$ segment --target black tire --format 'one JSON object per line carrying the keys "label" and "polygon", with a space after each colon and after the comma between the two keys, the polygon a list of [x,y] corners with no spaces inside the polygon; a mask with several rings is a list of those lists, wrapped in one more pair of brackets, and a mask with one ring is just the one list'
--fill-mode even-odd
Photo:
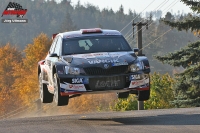
{"label": "black tire", "polygon": [[128,98],[129,94],[129,92],[120,92],[122,93],[117,93],[117,97],[120,98]]}
{"label": "black tire", "polygon": [[56,105],[59,106],[63,106],[68,105],[69,100],[69,96],[61,96],[60,91],[60,82],[57,76],[57,74],[54,74],[54,90],[55,88],[54,93],[54,100]]}
{"label": "black tire", "polygon": [[149,99],[150,95],[150,90],[146,90],[144,91],[138,91],[138,101],[144,101]]}
{"label": "black tire", "polygon": [[150,97],[150,76],[149,79],[149,90],[139,91],[138,92],[138,101],[145,101],[149,99]]}
{"label": "black tire", "polygon": [[40,72],[39,77],[39,85],[40,95],[40,99],[42,103],[52,103],[53,101],[53,94],[52,94],[49,92],[46,84],[42,83],[42,75]]}

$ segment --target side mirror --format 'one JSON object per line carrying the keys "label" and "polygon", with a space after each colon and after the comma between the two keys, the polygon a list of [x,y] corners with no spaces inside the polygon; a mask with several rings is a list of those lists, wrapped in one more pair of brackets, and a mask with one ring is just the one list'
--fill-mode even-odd
{"label": "side mirror", "polygon": [[138,48],[134,48],[134,50],[133,50],[136,55],[138,55],[139,49]]}
{"label": "side mirror", "polygon": [[134,52],[139,52],[139,49],[138,48],[134,48]]}
{"label": "side mirror", "polygon": [[53,53],[48,56],[50,57],[58,57],[57,53]]}

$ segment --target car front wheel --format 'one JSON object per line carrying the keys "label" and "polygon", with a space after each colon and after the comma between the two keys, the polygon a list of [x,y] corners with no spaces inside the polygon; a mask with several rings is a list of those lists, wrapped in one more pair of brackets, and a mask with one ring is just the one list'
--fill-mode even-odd
{"label": "car front wheel", "polygon": [[42,103],[51,103],[53,100],[53,94],[52,94],[49,92],[46,84],[42,83],[42,75],[40,72],[39,77],[39,85],[40,95],[40,99]]}
{"label": "car front wheel", "polygon": [[125,98],[123,99],[128,98],[129,94],[129,92],[120,92],[122,93],[117,93],[117,97],[120,98]]}
{"label": "car front wheel", "polygon": [[54,99],[55,103],[57,106],[61,106],[68,105],[69,100],[69,96],[61,96],[60,91],[60,82],[57,76],[57,74],[54,74]]}

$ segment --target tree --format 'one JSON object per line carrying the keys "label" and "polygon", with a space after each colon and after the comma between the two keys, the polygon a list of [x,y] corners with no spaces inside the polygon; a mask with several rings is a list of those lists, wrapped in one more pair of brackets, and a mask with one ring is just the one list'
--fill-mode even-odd
{"label": "tree", "polygon": [[1,47],[0,48],[0,76],[1,74],[0,79],[0,91],[3,88],[11,89],[13,84],[15,82],[16,76],[15,78],[14,74],[17,70],[16,68],[19,62],[20,63],[22,60],[22,53],[18,50],[17,49],[15,46],[11,46],[8,42],[7,44]]}
{"label": "tree", "polygon": [[62,24],[61,23],[60,32],[72,31],[76,29],[76,27],[73,22],[69,13],[67,12],[64,20]]}
{"label": "tree", "polygon": [[164,19],[166,21],[174,21],[174,16],[169,12],[167,12]]}
{"label": "tree", "polygon": [[[155,56],[155,58],[164,63],[169,64],[173,66],[179,67],[180,66],[184,68],[184,72],[177,74],[176,75],[176,83],[174,87],[175,94],[175,98],[173,102],[177,107],[199,106],[200,106],[200,63],[199,59],[200,53],[200,41],[196,41],[198,42],[191,43],[179,50],[172,53],[170,53],[164,56]],[[188,31],[189,30],[194,32],[199,35],[200,25],[200,18],[195,16],[191,16],[183,21],[177,22],[164,21],[166,24],[170,26],[179,30],[184,30]],[[200,3],[194,0],[181,0],[184,4],[189,5],[192,10],[197,12],[198,14],[200,10],[200,8],[198,5]]]}
{"label": "tree", "polygon": [[51,44],[51,40],[46,34],[42,33],[33,39],[33,44],[28,44],[24,51],[25,53],[25,57],[18,67],[17,71],[15,72],[18,77],[19,77],[14,84],[14,88],[20,92],[20,96],[19,99],[21,99],[23,103],[21,103],[27,105],[31,102],[39,98],[38,82],[37,71],[37,65],[38,61],[43,60],[46,55],[49,49]]}
{"label": "tree", "polygon": [[114,111],[126,111],[133,110],[137,110],[137,97],[136,99],[135,95],[128,95],[130,96],[126,99],[119,99],[115,100],[115,102],[113,106],[110,106],[110,109]]}
{"label": "tree", "polygon": [[[174,106],[170,103],[173,99],[173,91],[172,86],[174,82],[174,80],[169,76],[171,75],[167,74],[162,75],[158,73],[155,73],[151,75],[151,83],[150,81],[151,87],[151,95],[149,100],[145,101],[144,106],[145,104],[145,109],[157,109],[170,108]],[[134,96],[136,95],[128,95],[130,96],[126,99],[116,99],[114,105],[110,107],[111,109],[112,110],[117,111],[121,111],[136,110],[137,108],[137,98]]]}
{"label": "tree", "polygon": [[15,82],[18,77],[15,74],[16,71],[18,71],[18,65],[22,60],[22,53],[14,46],[10,46],[12,45],[8,43],[5,45],[0,47],[0,86],[0,104],[1,106],[0,111],[0,115],[7,113],[8,113],[18,106],[20,102],[19,101],[17,97],[19,93],[18,92],[14,92],[13,87],[14,82]]}
{"label": "tree", "polygon": [[124,14],[124,9],[123,5],[120,5],[118,13],[119,12],[120,14]]}
{"label": "tree", "polygon": [[62,0],[61,3],[62,4],[67,4],[65,5],[71,4],[71,0]]}
{"label": "tree", "polygon": [[170,108],[174,106],[171,104],[171,100],[172,102],[174,98],[173,90],[173,87],[174,81],[172,77],[170,77],[170,75],[166,73],[167,74],[162,75],[158,73],[155,73],[151,75],[151,96],[149,100],[145,101],[145,109],[157,109]]}
{"label": "tree", "polygon": [[[122,21],[123,21],[124,17],[125,19],[124,13],[124,9],[123,5],[120,5],[119,9],[116,13],[118,20]],[[120,20],[120,19],[121,19],[122,20]]]}

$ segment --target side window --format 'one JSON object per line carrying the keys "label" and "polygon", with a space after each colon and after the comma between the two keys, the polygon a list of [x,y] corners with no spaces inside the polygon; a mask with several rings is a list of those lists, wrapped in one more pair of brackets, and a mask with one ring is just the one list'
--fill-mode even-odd
{"label": "side window", "polygon": [[60,55],[60,51],[62,40],[63,39],[59,36],[57,41],[56,44],[55,48],[54,53],[57,53],[57,55]]}
{"label": "side window", "polygon": [[57,41],[58,37],[56,37],[53,42],[50,49],[50,53],[51,55],[54,51],[55,45]]}

